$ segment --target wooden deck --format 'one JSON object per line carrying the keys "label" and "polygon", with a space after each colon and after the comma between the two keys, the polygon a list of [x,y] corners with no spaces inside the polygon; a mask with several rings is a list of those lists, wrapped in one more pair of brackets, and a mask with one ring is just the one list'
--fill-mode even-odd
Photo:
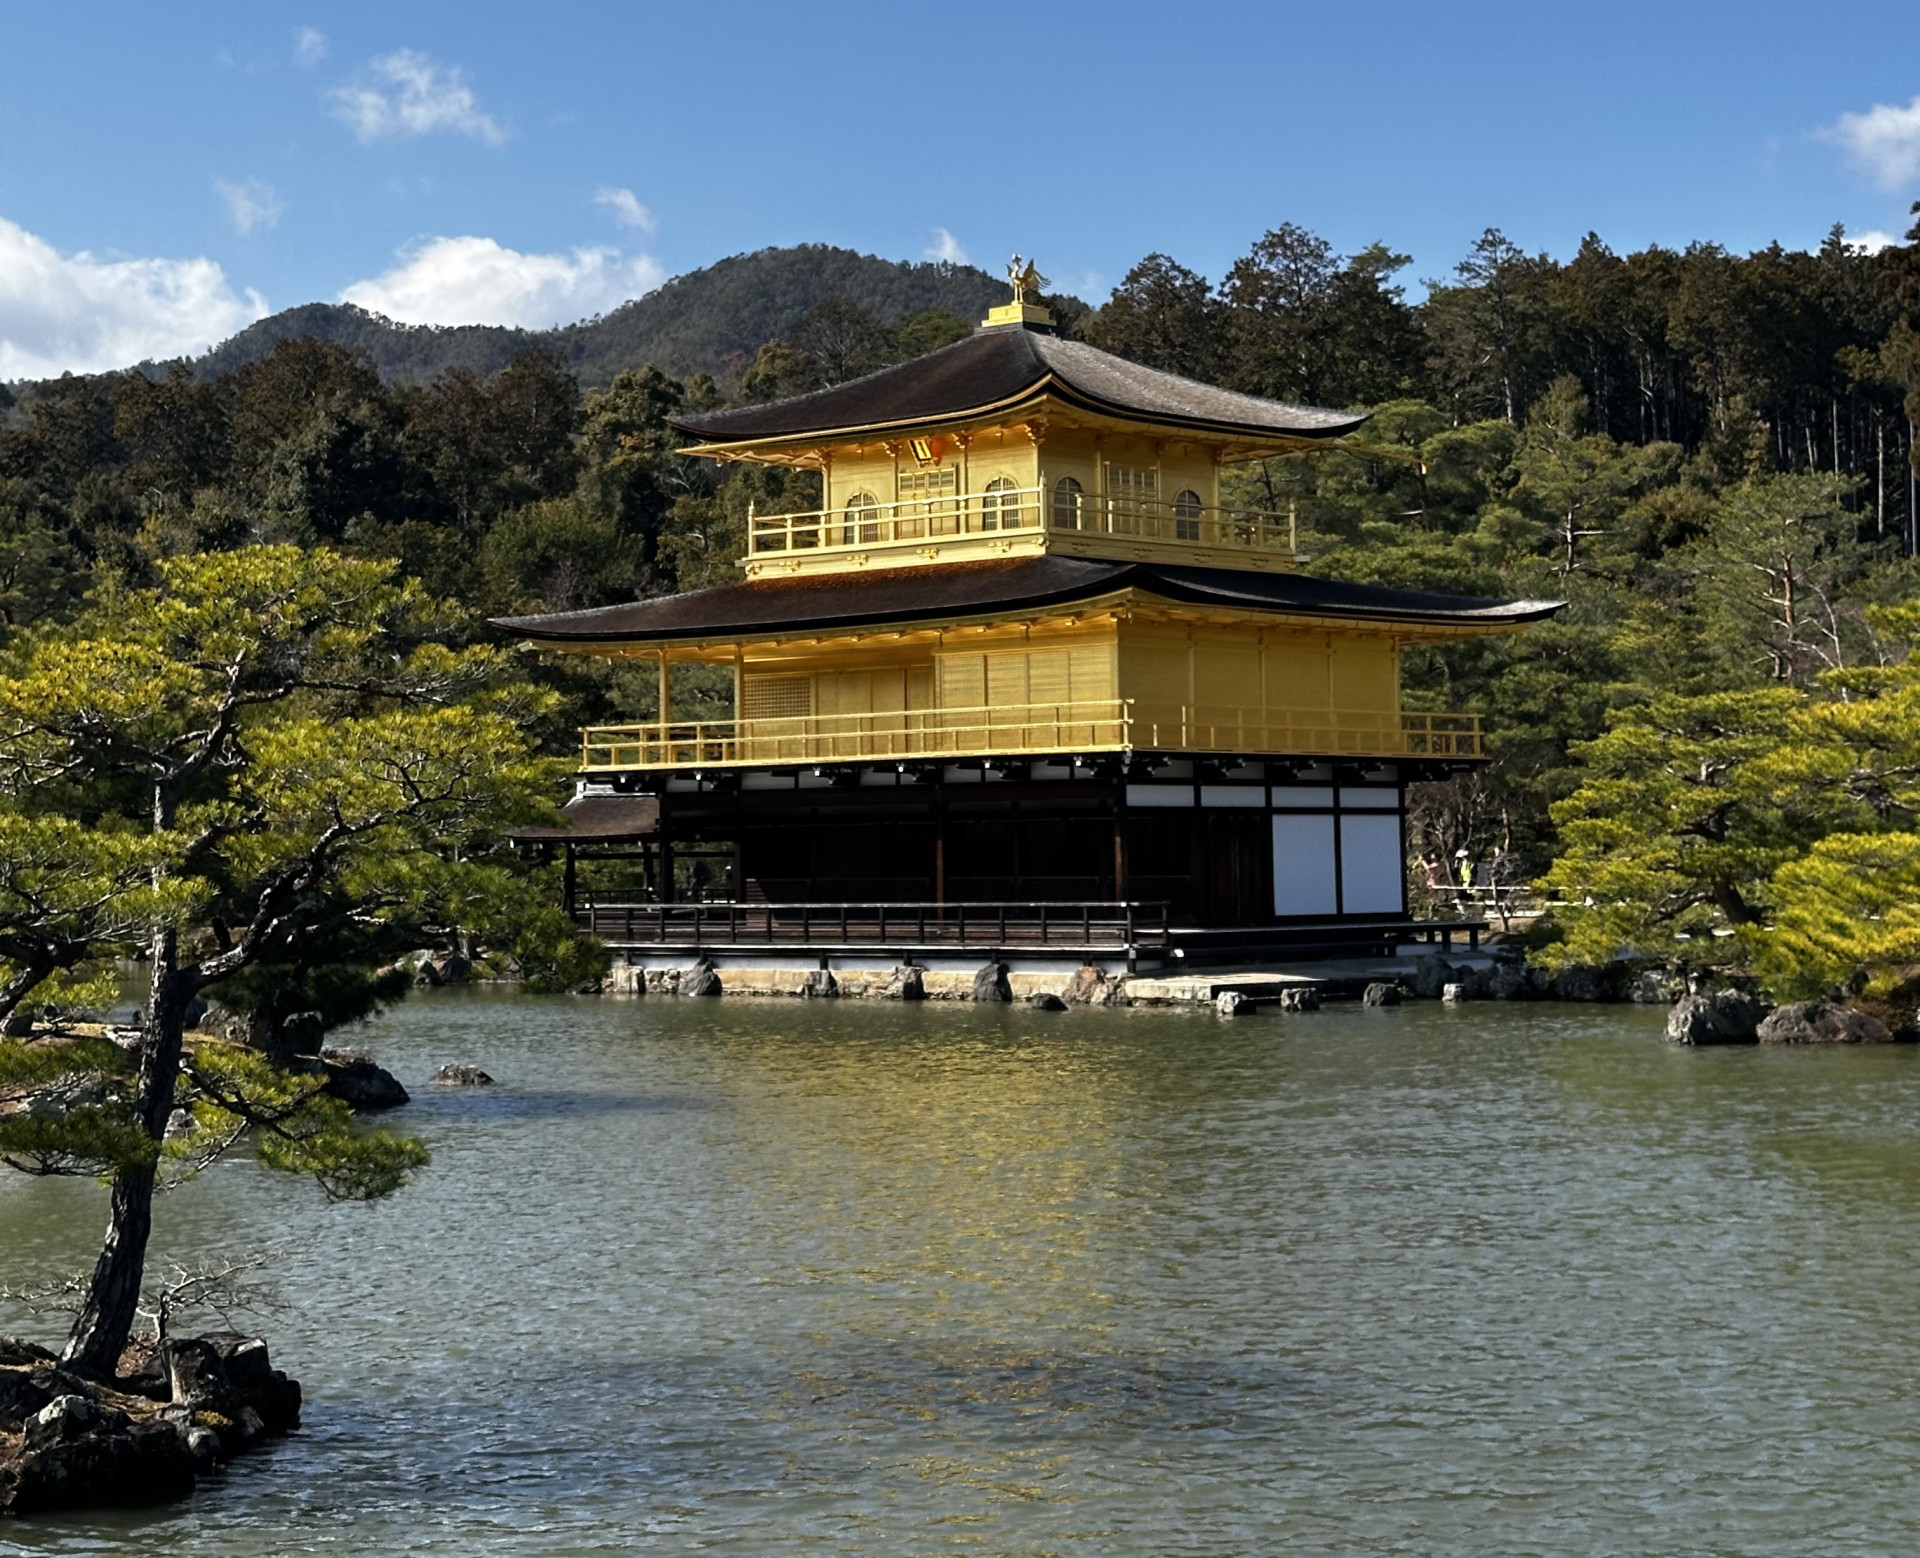
{"label": "wooden deck", "polygon": [[1485,920],[1415,921],[1405,917],[1335,918],[1237,926],[1175,926],[1162,902],[809,903],[710,902],[679,904],[643,903],[592,904],[575,908],[579,925],[615,950],[630,952],[698,951],[712,954],[939,955],[966,950],[1037,955],[1174,962],[1183,959],[1220,961],[1284,954],[1390,952],[1403,943],[1426,941],[1449,948],[1457,935],[1477,946]]}

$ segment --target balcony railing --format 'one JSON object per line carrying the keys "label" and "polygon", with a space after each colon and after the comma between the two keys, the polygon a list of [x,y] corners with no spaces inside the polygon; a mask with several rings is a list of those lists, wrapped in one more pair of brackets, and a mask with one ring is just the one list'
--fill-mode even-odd
{"label": "balcony railing", "polygon": [[1272,513],[1156,499],[1030,487],[801,513],[750,516],[749,559],[779,554],[812,554],[927,545],[956,537],[1036,533],[1043,527],[1056,534],[1093,534],[1188,548],[1224,548],[1291,555],[1290,520]]}
{"label": "balcony railing", "polygon": [[1273,755],[1479,758],[1483,751],[1478,716],[1429,713],[1329,713],[1325,711],[1181,709],[1139,712],[1131,699],[1068,703],[589,727],[583,734],[583,768],[588,771],[677,770],[737,766],[777,766],[886,760],[1145,751],[1184,751]]}

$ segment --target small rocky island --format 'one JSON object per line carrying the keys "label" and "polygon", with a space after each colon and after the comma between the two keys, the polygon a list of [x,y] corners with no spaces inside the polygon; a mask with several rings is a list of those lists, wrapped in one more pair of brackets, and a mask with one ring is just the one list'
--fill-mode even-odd
{"label": "small rocky island", "polygon": [[264,1341],[232,1332],[172,1340],[163,1351],[151,1336],[129,1344],[111,1383],[87,1379],[62,1369],[53,1353],[30,1342],[0,1335],[0,1514],[20,1515],[65,1509],[147,1505],[181,1498],[192,1492],[198,1478],[298,1426],[302,1397],[300,1384],[272,1366]]}

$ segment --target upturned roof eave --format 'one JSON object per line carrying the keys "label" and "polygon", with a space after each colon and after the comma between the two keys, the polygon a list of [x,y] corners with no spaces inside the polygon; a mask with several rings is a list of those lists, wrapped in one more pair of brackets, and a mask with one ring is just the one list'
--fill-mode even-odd
{"label": "upturned roof eave", "polygon": [[[1046,400],[1050,396],[1075,409],[1140,426],[1165,428],[1237,440],[1245,444],[1278,448],[1328,445],[1366,425],[1374,413],[1362,411],[1326,428],[1287,429],[1168,413],[1149,413],[1090,394],[1051,370],[1015,395],[932,414],[832,426],[732,440],[711,440],[685,447],[681,453],[712,458],[750,458],[758,451],[784,450],[909,433],[912,429],[942,430],[988,419],[1008,417]],[[667,425],[695,437],[697,431],[672,418]]]}
{"label": "upturned roof eave", "polygon": [[636,626],[603,633],[541,632],[526,618],[493,618],[491,624],[518,635],[525,647],[575,653],[594,653],[634,646],[663,647],[758,643],[864,630],[906,633],[978,626],[1072,609],[1097,612],[1123,608],[1131,603],[1247,616],[1272,621],[1366,624],[1449,637],[1490,636],[1514,631],[1558,613],[1567,603],[1555,601],[1500,602],[1483,607],[1452,610],[1375,602],[1299,601],[1265,602],[1249,597],[1223,596],[1165,574],[1141,578],[1130,565],[1119,577],[1094,578],[1002,602],[969,602],[944,611],[919,605],[895,611],[834,611],[777,622],[669,626],[655,631]]}

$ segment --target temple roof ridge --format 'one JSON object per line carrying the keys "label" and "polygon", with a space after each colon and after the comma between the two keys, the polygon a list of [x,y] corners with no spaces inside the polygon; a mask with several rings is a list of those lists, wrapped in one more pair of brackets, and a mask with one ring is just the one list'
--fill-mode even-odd
{"label": "temple roof ridge", "polygon": [[702,442],[720,444],[804,439],[896,429],[987,414],[1048,394],[1092,412],[1202,432],[1331,439],[1360,428],[1372,413],[1293,405],[1222,388],[1142,365],[1027,323],[983,326],[967,338],[917,358],[820,390],[759,405],[675,416],[670,425]]}

